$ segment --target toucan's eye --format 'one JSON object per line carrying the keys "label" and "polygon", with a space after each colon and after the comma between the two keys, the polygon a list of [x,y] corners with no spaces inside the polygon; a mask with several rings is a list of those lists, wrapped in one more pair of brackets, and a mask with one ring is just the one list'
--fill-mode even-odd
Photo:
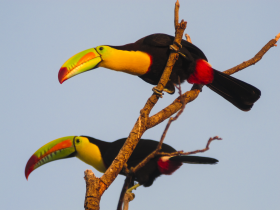
{"label": "toucan's eye", "polygon": [[77,144],[81,142],[80,141],[78,138],[76,141]]}
{"label": "toucan's eye", "polygon": [[101,51],[105,48],[102,47],[100,47],[99,50]]}

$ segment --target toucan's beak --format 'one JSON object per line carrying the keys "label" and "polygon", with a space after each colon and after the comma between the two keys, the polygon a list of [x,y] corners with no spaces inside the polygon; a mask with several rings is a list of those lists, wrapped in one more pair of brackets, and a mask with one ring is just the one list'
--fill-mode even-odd
{"label": "toucan's beak", "polygon": [[79,53],[73,56],[65,62],[61,68],[60,69],[58,75],[58,79],[61,84],[66,80],[76,75],[94,68],[102,61],[101,57],[95,49],[96,48],[92,48],[87,50],[86,50]]}
{"label": "toucan's beak", "polygon": [[76,152],[75,148],[74,143],[75,136],[66,136],[68,137],[63,137],[50,142],[45,145],[38,150],[31,156],[26,165],[25,172],[26,179],[28,179],[29,174],[34,170],[42,165],[52,161],[65,158],[74,157]]}

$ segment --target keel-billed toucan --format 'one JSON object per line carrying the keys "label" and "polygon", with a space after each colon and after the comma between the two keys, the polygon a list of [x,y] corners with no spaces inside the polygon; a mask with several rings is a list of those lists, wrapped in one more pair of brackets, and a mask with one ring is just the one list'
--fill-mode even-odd
{"label": "keel-billed toucan", "polygon": [[[134,43],[118,46],[103,45],[83,51],[75,55],[66,61],[61,68],[58,74],[58,78],[60,83],[80,73],[99,67],[104,67],[110,69],[127,73],[138,76],[145,81],[155,86],[159,81],[167,62],[170,51],[170,47],[173,43],[174,37],[164,34],[153,34],[142,38]],[[260,90],[249,84],[218,71],[212,68],[203,52],[193,44],[182,39],[179,59],[176,62],[171,74],[170,79],[165,87],[165,91],[172,94],[175,90],[174,85],[179,83],[178,76],[182,82],[186,79],[189,83],[206,85],[211,89],[223,97],[241,110],[246,111],[250,110],[255,102],[258,100],[261,94]]]}
{"label": "keel-billed toucan", "polygon": [[[27,162],[25,170],[25,175],[27,179],[30,173],[37,168],[46,163],[56,160],[75,156],[81,160],[97,169],[99,171],[104,173],[118,154],[126,139],[125,138],[117,140],[113,142],[106,142],[91,137],[83,136],[67,136],[55,140],[48,143],[35,152]],[[133,180],[146,187],[151,186],[156,178],[163,174],[170,175],[180,167],[182,163],[199,164],[214,164],[218,162],[216,159],[207,157],[193,156],[157,156],[152,159],[134,175]],[[127,162],[128,168],[135,166],[143,160],[147,156],[156,149],[158,142],[153,140],[149,140],[141,139]],[[167,144],[163,144],[161,151],[169,153],[177,151]],[[125,174],[122,170],[120,174]]]}

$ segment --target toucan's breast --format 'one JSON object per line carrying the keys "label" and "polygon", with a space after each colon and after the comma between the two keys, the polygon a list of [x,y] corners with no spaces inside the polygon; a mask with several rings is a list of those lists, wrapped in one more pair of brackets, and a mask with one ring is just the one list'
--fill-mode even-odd
{"label": "toucan's breast", "polygon": [[99,65],[99,67],[109,68],[110,69],[127,73],[134,75],[139,76],[146,74],[149,70],[151,65],[152,65],[152,57],[147,53],[139,51],[134,51],[118,50],[110,47],[110,50],[107,51],[107,53],[102,55],[102,61]]}

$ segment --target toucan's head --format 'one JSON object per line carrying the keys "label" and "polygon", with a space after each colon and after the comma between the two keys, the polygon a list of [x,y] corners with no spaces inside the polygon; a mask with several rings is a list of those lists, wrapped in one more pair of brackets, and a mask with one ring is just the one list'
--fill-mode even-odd
{"label": "toucan's head", "polygon": [[39,149],[31,156],[26,165],[25,172],[26,180],[31,172],[37,168],[49,162],[56,160],[73,157],[77,157],[81,160],[91,165],[101,172],[105,172],[106,169],[104,164],[102,158],[100,151],[97,145],[89,141],[88,137],[80,136],[66,136],[68,137],[63,137],[52,141],[48,143]]}
{"label": "toucan's head", "polygon": [[92,48],[81,52],[73,56],[65,62],[59,71],[58,76],[59,82],[62,83],[66,80],[74,76],[98,67],[102,67],[113,70],[139,76],[144,74],[148,72],[150,67],[152,63],[152,57],[145,52],[137,51],[133,51],[117,49],[117,47],[102,45],[95,48]]}
{"label": "toucan's head", "polygon": [[64,63],[60,69],[58,75],[59,82],[62,84],[64,81],[74,76],[92,69],[97,68],[99,63],[102,62],[103,58],[104,55],[107,56],[111,48],[108,46],[98,46],[98,47],[85,50],[73,56]]}

